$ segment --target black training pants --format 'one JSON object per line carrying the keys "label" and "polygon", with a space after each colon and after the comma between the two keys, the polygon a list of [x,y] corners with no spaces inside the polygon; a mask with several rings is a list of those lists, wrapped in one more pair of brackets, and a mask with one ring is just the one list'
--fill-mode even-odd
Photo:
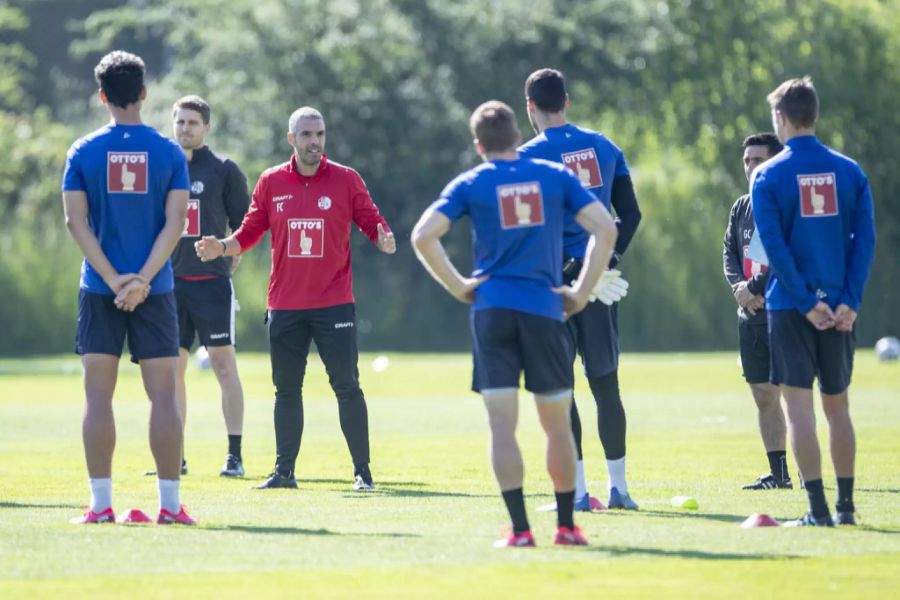
{"label": "black training pants", "polygon": [[285,476],[293,475],[303,430],[302,386],[311,342],[314,340],[329,377],[329,381],[338,401],[340,422],[354,465],[360,467],[369,464],[368,414],[364,396],[359,384],[355,305],[351,303],[323,308],[304,310],[270,310],[268,324],[273,383],[276,389],[274,416],[277,452],[276,471]]}

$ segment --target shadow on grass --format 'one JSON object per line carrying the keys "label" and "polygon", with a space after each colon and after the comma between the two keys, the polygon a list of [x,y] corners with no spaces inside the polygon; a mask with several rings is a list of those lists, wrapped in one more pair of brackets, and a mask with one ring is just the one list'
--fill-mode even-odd
{"label": "shadow on grass", "polygon": [[408,538],[423,537],[418,534],[390,532],[340,532],[322,528],[318,529],[311,529],[296,527],[272,526],[232,525],[220,526],[201,527],[205,530],[224,531],[233,531],[256,534],[273,534],[319,536],[363,537]]}
{"label": "shadow on grass", "polygon": [[[663,511],[645,510],[641,509],[637,514],[666,518],[687,518],[700,519],[731,523],[740,523],[746,519],[746,515],[741,515],[695,512],[681,512]],[[603,514],[612,514],[617,513],[625,514],[626,511],[603,511]]]}
{"label": "shadow on grass", "polygon": [[[494,498],[499,496],[499,494],[474,494],[462,492],[451,492],[427,490],[414,490],[392,487],[388,485],[376,482],[376,489],[363,492],[348,492],[344,494],[344,498],[388,497],[413,498]],[[343,489],[335,491],[347,491]]]}
{"label": "shadow on grass", "polygon": [[[307,478],[297,478],[298,484],[343,484],[349,486],[353,483],[350,478],[344,479]],[[378,480],[377,485],[402,486],[423,487],[428,485],[422,482],[412,481],[386,481]]]}
{"label": "shadow on grass", "polygon": [[23,503],[0,501],[0,509],[8,508],[13,509],[35,509],[52,508],[79,509],[83,508],[82,505],[72,504],[45,504]]}
{"label": "shadow on grass", "polygon": [[669,557],[692,558],[706,560],[775,560],[808,558],[798,555],[763,553],[740,553],[716,552],[687,549],[678,550],[646,547],[614,547],[592,546],[591,551],[608,553],[613,556],[652,556]]}

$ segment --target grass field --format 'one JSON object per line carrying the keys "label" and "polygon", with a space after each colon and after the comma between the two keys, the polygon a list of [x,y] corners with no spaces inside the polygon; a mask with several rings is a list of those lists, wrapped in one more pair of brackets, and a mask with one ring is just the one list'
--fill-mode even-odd
{"label": "grass field", "polygon": [[[767,469],[752,403],[733,354],[623,355],[621,381],[629,421],[628,466],[632,496],[642,505],[640,513],[602,512],[576,516],[592,543],[588,548],[555,548],[551,543],[556,517],[533,510],[553,497],[543,466],[543,439],[530,401],[523,405],[519,434],[525,456],[527,502],[539,548],[516,550],[491,548],[507,519],[487,462],[485,414],[478,397],[468,392],[468,355],[390,355],[389,369],[375,373],[371,355],[361,357],[361,376],[369,407],[375,494],[350,492],[352,469],[323,367],[313,359],[306,381],[306,427],[298,468],[299,490],[250,490],[272,468],[274,453],[269,366],[265,355],[241,355],[239,364],[247,398],[244,451],[247,479],[234,481],[217,477],[227,443],[212,372],[190,370],[186,455],[192,472],[182,480],[182,499],[201,524],[196,528],[145,526],[74,526],[67,523],[89,499],[80,437],[81,387],[79,363],[73,357],[0,361],[0,597],[452,597],[563,597],[594,598],[891,597],[900,585],[900,364],[879,364],[869,352],[859,352],[851,398],[859,445],[856,501],[862,525],[834,530],[741,529],[738,524],[752,512],[770,513],[780,520],[800,516],[806,507],[803,491],[744,492],[738,488]],[[147,407],[136,368],[123,364],[117,396],[118,443],[114,465],[114,507],[120,512],[136,506],[156,515],[155,479],[141,476],[153,464],[146,439]],[[589,394],[580,381],[577,394],[585,425],[585,451],[591,491],[605,501],[605,472]],[[701,510],[688,512],[670,507],[670,497],[684,493],[698,498]],[[834,502],[834,479],[826,456],[829,501]]]}

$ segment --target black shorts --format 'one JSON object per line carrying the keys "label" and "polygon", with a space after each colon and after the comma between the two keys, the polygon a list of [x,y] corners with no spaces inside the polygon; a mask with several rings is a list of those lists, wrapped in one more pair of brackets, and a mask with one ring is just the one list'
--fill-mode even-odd
{"label": "black shorts", "polygon": [[588,303],[584,310],[576,314],[568,320],[568,326],[583,365],[585,376],[589,378],[606,376],[618,368],[619,350],[618,319],[618,303],[608,306],[599,300]]}
{"label": "black shorts", "polygon": [[81,355],[96,353],[121,356],[126,336],[133,363],[145,359],[178,356],[178,328],[174,292],[151,295],[132,312],[125,312],[115,307],[114,296],[80,290],[79,294],[75,352]]}
{"label": "black shorts", "polygon": [[553,319],[506,308],[494,308],[475,311],[471,313],[471,325],[473,338],[473,377],[472,390],[478,392],[491,389],[518,388],[521,372],[525,373],[525,390],[539,394],[572,389],[574,384],[572,365],[574,358],[574,345],[564,323]]}
{"label": "black shorts", "polygon": [[231,277],[218,277],[213,279],[203,280],[193,280],[175,279],[175,294],[177,305],[180,347],[188,350],[192,347],[195,337],[199,337],[200,344],[204,346],[226,346],[235,344],[235,314],[237,306]]}
{"label": "black shorts", "polygon": [[766,323],[751,324],[745,319],[738,319],[738,333],[740,356],[744,379],[749,384],[761,384],[768,383],[770,379],[770,354],[768,329]]}
{"label": "black shorts", "polygon": [[771,348],[771,370],[770,379],[771,383],[811,389],[814,379],[818,378],[820,392],[827,394],[840,394],[848,388],[851,380],[856,335],[852,332],[841,332],[834,329],[819,331],[797,310],[768,311],[768,325]]}

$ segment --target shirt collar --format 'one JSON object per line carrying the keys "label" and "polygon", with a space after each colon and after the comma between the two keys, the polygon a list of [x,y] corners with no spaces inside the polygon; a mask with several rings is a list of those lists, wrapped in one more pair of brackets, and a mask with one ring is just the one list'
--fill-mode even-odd
{"label": "shirt collar", "polygon": [[806,148],[820,144],[817,138],[815,135],[803,135],[801,136],[797,136],[787,141],[786,145],[792,149]]}
{"label": "shirt collar", "polygon": [[322,176],[328,170],[328,164],[327,155],[323,153],[319,166],[316,172],[313,176],[306,176],[301,173],[296,162],[296,155],[292,153],[289,165],[289,171],[295,175],[300,181],[307,181],[314,180]]}

